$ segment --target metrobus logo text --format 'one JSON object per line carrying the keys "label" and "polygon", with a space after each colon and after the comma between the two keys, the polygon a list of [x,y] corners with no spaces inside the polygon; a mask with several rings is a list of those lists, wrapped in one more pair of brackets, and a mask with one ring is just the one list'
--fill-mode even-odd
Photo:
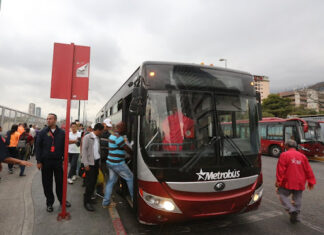
{"label": "metrobus logo text", "polygon": [[229,170],[226,172],[220,172],[220,171],[215,173],[213,172],[203,172],[203,171],[201,168],[199,173],[195,173],[198,175],[198,180],[214,180],[229,179],[236,178],[240,177],[240,171],[234,169],[233,171]]}

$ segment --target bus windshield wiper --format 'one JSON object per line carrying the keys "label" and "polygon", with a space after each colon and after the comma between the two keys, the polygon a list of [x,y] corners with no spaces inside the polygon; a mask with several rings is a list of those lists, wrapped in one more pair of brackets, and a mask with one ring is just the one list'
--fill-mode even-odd
{"label": "bus windshield wiper", "polygon": [[146,151],[147,149],[157,136],[159,133],[159,131],[156,132],[156,133],[147,144],[145,147]]}
{"label": "bus windshield wiper", "polygon": [[235,150],[236,150],[239,155],[246,165],[250,166],[251,167],[254,165],[251,162],[244,154],[237,145],[229,136],[225,135],[223,135],[224,139],[228,141],[233,148]]}
{"label": "bus windshield wiper", "polygon": [[212,145],[219,140],[220,140],[220,137],[218,136],[213,136],[212,138],[207,145],[206,145],[197,152],[195,156],[190,159],[186,164],[179,169],[180,172],[183,172],[185,170],[187,172],[200,160],[203,155],[202,153],[211,145]]}

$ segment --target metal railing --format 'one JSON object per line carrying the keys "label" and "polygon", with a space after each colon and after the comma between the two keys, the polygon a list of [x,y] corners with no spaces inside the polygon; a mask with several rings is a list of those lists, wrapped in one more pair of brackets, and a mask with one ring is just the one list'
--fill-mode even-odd
{"label": "metal railing", "polygon": [[27,125],[33,124],[31,125],[36,125],[41,128],[46,124],[46,119],[44,118],[33,115],[14,109],[10,108],[0,105],[0,125],[2,128],[2,134],[7,132],[7,131],[11,129],[12,124],[27,123]]}

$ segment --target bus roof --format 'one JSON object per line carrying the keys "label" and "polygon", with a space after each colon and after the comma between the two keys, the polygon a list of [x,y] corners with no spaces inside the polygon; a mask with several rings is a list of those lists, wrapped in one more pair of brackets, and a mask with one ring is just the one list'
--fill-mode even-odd
{"label": "bus roof", "polygon": [[247,72],[238,70],[230,69],[222,67],[207,65],[198,64],[192,63],[174,62],[160,61],[145,61],[141,64],[144,65],[180,65],[187,66],[202,67],[209,68],[222,71],[237,73],[241,74],[248,75],[252,76],[253,75]]}
{"label": "bus roof", "polygon": [[123,84],[110,98],[103,106],[96,115],[96,118],[100,117],[103,113],[103,111],[108,104],[112,101],[116,99],[117,94],[123,89],[129,90],[128,85],[128,83],[134,78],[132,78],[136,72],[140,71],[142,66],[149,65],[177,65],[190,66],[204,68],[214,69],[219,71],[230,72],[245,75],[252,76],[251,74],[243,71],[235,70],[216,66],[204,65],[200,64],[188,63],[177,62],[157,61],[144,61],[132,74],[129,78],[127,78]]}

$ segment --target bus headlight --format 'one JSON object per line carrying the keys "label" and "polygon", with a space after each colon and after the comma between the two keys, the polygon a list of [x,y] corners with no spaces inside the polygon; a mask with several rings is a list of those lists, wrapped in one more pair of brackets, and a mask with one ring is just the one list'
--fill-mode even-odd
{"label": "bus headlight", "polygon": [[171,198],[167,198],[161,197],[154,195],[148,193],[140,189],[140,195],[145,202],[150,206],[155,209],[164,211],[169,212],[178,213],[182,213],[180,209],[179,209]]}
{"label": "bus headlight", "polygon": [[163,206],[164,209],[168,211],[174,211],[175,207],[173,203],[169,201],[164,201]]}
{"label": "bus headlight", "polygon": [[262,196],[263,192],[263,186],[260,186],[259,188],[255,190],[254,194],[253,194],[249,203],[249,205],[251,205],[260,200]]}

